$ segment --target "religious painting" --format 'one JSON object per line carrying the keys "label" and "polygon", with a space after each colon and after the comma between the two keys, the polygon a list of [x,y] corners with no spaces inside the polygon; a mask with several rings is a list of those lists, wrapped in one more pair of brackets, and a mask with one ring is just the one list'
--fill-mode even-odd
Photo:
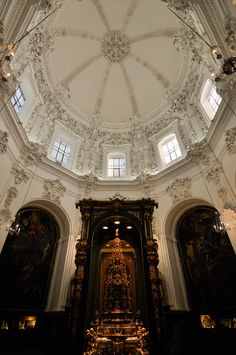
{"label": "religious painting", "polygon": [[194,309],[209,309],[215,310],[236,308],[236,256],[226,230],[220,220],[217,211],[208,207],[198,207],[190,210],[181,218],[178,227],[178,240],[189,293],[190,301]]}
{"label": "religious painting", "polygon": [[29,208],[20,211],[17,215],[17,224],[15,221],[9,232],[0,256],[0,280],[1,284],[0,303],[0,308],[13,309],[21,309],[40,310],[45,308],[47,299],[47,295],[58,237],[58,231],[57,226],[53,218],[47,213],[38,209]]}

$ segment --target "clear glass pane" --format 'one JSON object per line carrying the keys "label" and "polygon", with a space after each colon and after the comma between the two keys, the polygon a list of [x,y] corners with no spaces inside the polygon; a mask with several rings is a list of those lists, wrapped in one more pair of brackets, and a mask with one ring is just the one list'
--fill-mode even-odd
{"label": "clear glass pane", "polygon": [[167,164],[170,162],[171,162],[171,160],[169,155],[166,155],[165,158],[166,165]]}

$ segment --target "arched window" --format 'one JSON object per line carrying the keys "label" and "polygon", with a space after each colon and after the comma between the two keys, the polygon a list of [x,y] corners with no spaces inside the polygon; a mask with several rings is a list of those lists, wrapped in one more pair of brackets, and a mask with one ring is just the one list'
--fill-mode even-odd
{"label": "arched window", "polygon": [[217,93],[216,87],[212,81],[208,79],[205,84],[201,95],[200,102],[202,106],[210,120],[214,118],[222,100],[221,96]]}
{"label": "arched window", "polygon": [[170,164],[171,163],[176,160],[182,156],[180,148],[176,135],[173,133],[162,139],[158,145],[159,150],[162,161],[164,165]]}

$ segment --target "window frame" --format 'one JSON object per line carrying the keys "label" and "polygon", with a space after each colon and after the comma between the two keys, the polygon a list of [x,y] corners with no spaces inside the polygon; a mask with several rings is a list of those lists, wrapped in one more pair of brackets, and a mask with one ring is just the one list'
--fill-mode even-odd
{"label": "window frame", "polygon": [[[125,177],[126,175],[126,158],[123,153],[119,154],[120,153],[109,153],[107,159],[107,176],[110,178],[116,178]],[[111,172],[112,174],[108,173]],[[113,163],[110,162],[113,161]],[[122,163],[123,160],[123,165]]]}
{"label": "window frame", "polygon": [[[58,137],[59,138],[56,138],[52,146],[51,152],[51,156],[56,162],[61,164],[62,165],[67,165],[70,159],[71,152],[72,148],[71,145],[67,144],[64,140]],[[58,154],[61,154],[61,159],[58,159]],[[64,145],[64,149],[60,149],[60,148],[63,144]],[[69,152],[66,152],[67,148],[69,148]],[[56,146],[56,144],[58,141],[58,146]],[[54,156],[53,152],[56,152]],[[64,159],[65,157],[66,159],[66,160]]]}
{"label": "window frame", "polygon": [[[216,87],[213,81],[209,79],[207,79],[204,84],[202,90],[200,97],[200,105],[208,119],[211,121],[213,120],[220,107],[222,102],[222,98],[218,92],[217,93]],[[211,101],[213,100],[214,102]]]}
{"label": "window frame", "polygon": [[[10,100],[16,113],[19,113],[21,110],[26,101],[26,99],[22,89],[20,85],[16,88],[15,92],[12,96]],[[19,95],[18,93],[19,91]],[[22,100],[23,98],[23,102]]]}
{"label": "window frame", "polygon": [[[175,134],[170,134],[170,135],[166,137],[162,140],[159,143],[160,154],[162,157],[165,165],[167,165],[171,164],[182,156],[181,149],[176,136]],[[165,150],[164,152],[164,148],[166,148]]]}

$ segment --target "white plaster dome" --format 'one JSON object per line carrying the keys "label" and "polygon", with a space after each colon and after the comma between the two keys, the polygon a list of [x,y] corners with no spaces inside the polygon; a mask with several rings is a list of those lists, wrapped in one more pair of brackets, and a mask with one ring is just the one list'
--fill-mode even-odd
{"label": "white plaster dome", "polygon": [[181,89],[187,75],[188,59],[187,52],[178,51],[173,43],[179,22],[168,8],[166,4],[160,0],[82,0],[84,1],[70,0],[63,2],[62,7],[57,11],[48,28],[48,32],[53,39],[53,47],[44,57],[44,64],[46,68],[49,82],[54,91],[59,90],[70,93],[68,97],[66,94],[60,102],[66,110],[83,124],[91,123],[94,117],[99,117],[100,129],[109,130],[126,129],[131,127],[131,117],[138,117],[144,125],[160,116],[166,108],[172,94]]}

